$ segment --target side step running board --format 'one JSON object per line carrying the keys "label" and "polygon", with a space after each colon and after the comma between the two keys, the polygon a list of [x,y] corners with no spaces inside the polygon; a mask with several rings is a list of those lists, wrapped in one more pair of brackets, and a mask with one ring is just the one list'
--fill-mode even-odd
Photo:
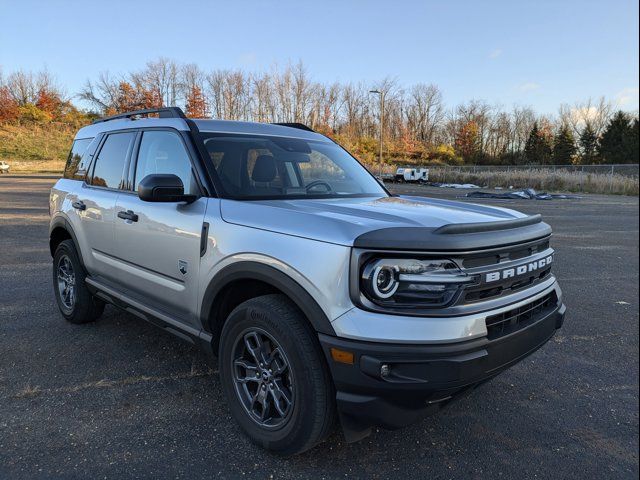
{"label": "side step running board", "polygon": [[193,344],[210,344],[212,339],[211,335],[206,332],[198,330],[166,314],[141,303],[90,277],[86,277],[85,281],[94,295],[103,300],[159,327]]}

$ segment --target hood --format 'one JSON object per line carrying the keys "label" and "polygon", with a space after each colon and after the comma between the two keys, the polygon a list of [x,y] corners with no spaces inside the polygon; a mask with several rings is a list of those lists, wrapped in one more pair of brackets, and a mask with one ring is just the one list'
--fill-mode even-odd
{"label": "hood", "polygon": [[498,222],[506,222],[525,217],[522,213],[507,209],[460,202],[419,197],[392,197],[372,198],[363,198],[272,200],[239,201],[225,199],[221,201],[221,215],[225,221],[234,224],[348,246],[367,246],[356,239],[368,238],[374,232],[385,232],[391,235],[384,235],[386,248],[397,248],[402,239],[393,236],[403,237],[409,232],[412,237],[425,237],[444,225],[484,223],[494,225]]}

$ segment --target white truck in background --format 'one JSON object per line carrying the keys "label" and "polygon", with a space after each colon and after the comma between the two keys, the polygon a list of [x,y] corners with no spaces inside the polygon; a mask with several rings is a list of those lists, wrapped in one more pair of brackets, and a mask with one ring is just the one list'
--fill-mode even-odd
{"label": "white truck in background", "polygon": [[405,168],[401,167],[396,170],[394,182],[407,183],[424,183],[428,181],[429,175],[429,169],[425,168]]}

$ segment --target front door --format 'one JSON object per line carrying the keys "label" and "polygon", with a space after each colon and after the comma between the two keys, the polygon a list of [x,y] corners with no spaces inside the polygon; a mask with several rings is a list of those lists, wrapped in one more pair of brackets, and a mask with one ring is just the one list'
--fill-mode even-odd
{"label": "front door", "polygon": [[[200,239],[207,202],[207,198],[200,198],[191,204],[179,203],[151,203],[140,200],[136,192],[140,180],[150,174],[159,173],[174,174],[181,178],[185,188],[185,193],[198,195],[200,192],[189,155],[181,137],[177,132],[168,130],[147,130],[142,133],[133,175],[133,191],[123,192],[119,195],[116,203],[115,236],[116,254],[121,262],[120,278],[126,294],[138,299],[147,305],[199,329],[197,319],[191,312],[196,312],[200,258]],[[120,212],[133,214],[132,219],[117,217]]]}

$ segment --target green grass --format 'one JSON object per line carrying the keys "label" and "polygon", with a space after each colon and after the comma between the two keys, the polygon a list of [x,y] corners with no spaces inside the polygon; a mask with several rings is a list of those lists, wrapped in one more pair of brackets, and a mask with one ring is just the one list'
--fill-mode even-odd
{"label": "green grass", "polygon": [[62,173],[65,163],[75,132],[74,130],[68,127],[55,124],[41,125],[0,125],[0,159],[10,164],[11,173]]}

